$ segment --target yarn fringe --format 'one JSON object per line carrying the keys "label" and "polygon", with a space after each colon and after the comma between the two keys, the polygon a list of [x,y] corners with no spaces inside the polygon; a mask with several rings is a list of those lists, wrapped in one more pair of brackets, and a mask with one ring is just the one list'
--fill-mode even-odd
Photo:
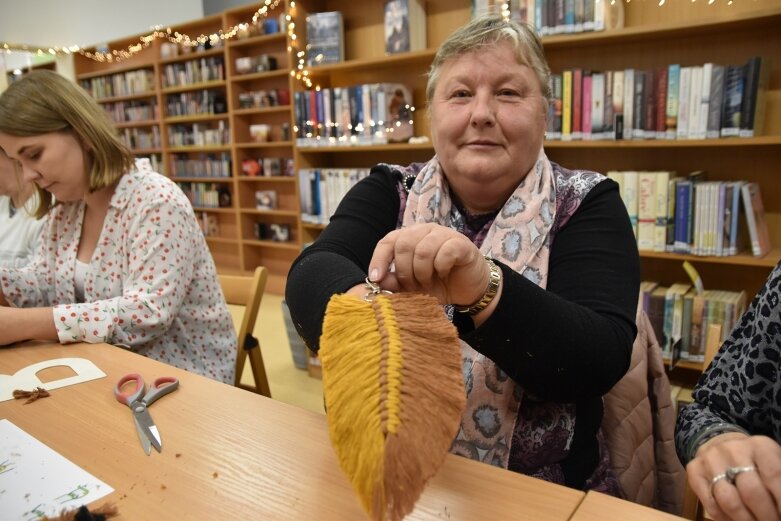
{"label": "yarn fringe", "polygon": [[428,481],[440,468],[456,434],[465,402],[459,339],[455,327],[448,321],[436,299],[426,295],[399,293],[377,296],[371,303],[345,295],[336,295],[329,301],[320,344],[320,354],[323,370],[323,382],[330,436],[341,466],[356,491],[366,512],[377,521],[397,521],[410,513]]}

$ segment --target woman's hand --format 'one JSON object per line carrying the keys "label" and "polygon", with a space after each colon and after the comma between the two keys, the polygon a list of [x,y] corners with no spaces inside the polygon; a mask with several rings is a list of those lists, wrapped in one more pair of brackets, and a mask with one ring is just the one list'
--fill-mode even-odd
{"label": "woman's hand", "polygon": [[[776,521],[781,520],[781,445],[770,438],[763,436],[748,436],[741,433],[726,433],[710,439],[698,449],[696,456],[686,467],[689,483],[710,516],[717,521]],[[730,468],[741,469],[730,482]]]}
{"label": "woman's hand", "polygon": [[438,299],[441,304],[471,305],[482,297],[488,284],[490,271],[479,249],[464,234],[440,225],[428,223],[415,225],[388,233],[376,246],[369,266],[369,278],[386,290],[394,292],[416,292],[428,294]]}
{"label": "woman's hand", "polygon": [[0,345],[6,345],[25,340],[41,340],[60,341],[54,323],[52,308],[22,308],[0,307]]}

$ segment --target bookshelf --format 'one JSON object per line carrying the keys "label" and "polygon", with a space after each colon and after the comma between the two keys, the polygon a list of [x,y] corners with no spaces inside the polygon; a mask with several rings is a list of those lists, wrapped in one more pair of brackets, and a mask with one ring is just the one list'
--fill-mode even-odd
{"label": "bookshelf", "polygon": [[[767,58],[771,66],[764,131],[757,137],[696,140],[546,141],[548,157],[565,166],[598,170],[672,170],[682,174],[696,170],[707,170],[712,181],[738,179],[760,182],[774,249],[760,260],[745,252],[733,257],[705,257],[642,251],[642,276],[668,285],[686,278],[681,261],[690,260],[703,277],[706,288],[744,289],[750,297],[758,290],[781,255],[781,192],[771,189],[781,157],[781,35],[775,30],[781,20],[781,8],[755,3],[708,6],[706,2],[669,2],[660,8],[657,2],[632,2],[624,5],[625,28],[609,31],[543,37],[547,58],[554,73],[570,68],[606,70],[701,64],[710,60],[722,63],[742,63],[756,53]],[[181,182],[202,182],[222,186],[231,193],[231,207],[202,209],[219,220],[219,235],[206,237],[220,271],[249,271],[260,263],[270,268],[269,291],[282,293],[288,268],[303,244],[316,239],[324,225],[304,223],[300,218],[298,177],[251,177],[242,174],[242,163],[248,159],[291,159],[296,172],[302,168],[367,168],[379,162],[405,163],[428,160],[434,152],[430,144],[394,144],[359,147],[300,147],[282,132],[285,124],[291,129],[295,120],[289,99],[304,87],[290,76],[289,36],[283,32],[231,40],[219,49],[205,51],[203,56],[224,58],[224,80],[192,87],[197,91],[214,89],[226,92],[227,114],[181,121],[166,115],[166,95],[181,93],[180,87],[162,87],[162,80],[156,83],[155,98],[161,114],[152,120],[120,124],[120,129],[158,125],[162,142],[161,148],[136,152],[157,154],[167,173],[175,154],[197,158],[200,154],[230,152],[232,174],[228,178],[182,176]],[[299,40],[305,41],[306,14],[337,9],[343,13],[345,62],[308,68],[313,82],[324,87],[342,87],[361,83],[402,82],[410,87],[414,104],[418,109],[413,116],[416,135],[430,135],[425,113],[425,74],[439,43],[471,16],[471,2],[464,0],[426,0],[427,49],[389,56],[384,55],[382,2],[378,0],[346,3],[335,0],[298,0],[291,11]],[[100,64],[77,57],[76,72],[79,80],[147,67],[161,80],[165,65],[189,58],[161,59],[159,40],[131,59],[115,65]],[[170,127],[184,123],[210,126],[225,120],[232,140],[224,146],[173,147],[168,144]],[[227,27],[250,19],[258,3],[173,28],[191,35],[208,28]],[[290,237],[285,243],[259,239],[255,233],[256,223],[288,225]],[[262,56],[274,57],[276,70],[237,71],[237,59]],[[247,105],[248,93],[287,90],[287,103]],[[254,195],[257,190],[276,190],[279,206],[273,210],[255,210]],[[268,126],[269,141],[259,142],[251,130],[260,124]],[[110,43],[112,48],[128,45],[135,38]]]}
{"label": "bookshelf", "polygon": [[[206,240],[219,271],[226,273],[251,273],[258,264],[269,268],[268,291],[282,294],[288,268],[300,250],[298,192],[295,177],[249,177],[242,174],[244,160],[269,158],[293,160],[292,142],[280,134],[285,126],[288,132],[292,120],[289,101],[275,97],[274,104],[257,97],[248,106],[245,99],[254,92],[290,92],[289,60],[287,54],[287,35],[280,26],[278,33],[262,34],[252,28],[238,38],[213,46],[201,46],[186,52],[182,46],[170,45],[166,40],[155,40],[131,58],[117,63],[100,63],[75,55],[76,80],[85,87],[98,82],[111,82],[117,75],[149,73],[152,77],[151,88],[146,91],[98,98],[100,104],[112,110],[112,117],[120,134],[156,133],[159,141],[152,146],[132,146],[136,157],[150,157],[156,169],[176,181],[192,198],[196,216],[205,223]],[[172,31],[195,37],[214,33],[251,20],[260,5],[256,3],[172,27]],[[291,232],[286,243],[258,239],[254,231],[258,222],[286,225]],[[276,70],[247,73],[236,69],[236,59],[260,56],[272,56],[276,62]],[[269,211],[255,210],[254,195],[257,190],[275,190],[279,207]],[[271,129],[268,142],[256,142],[251,131],[256,125],[268,125]],[[138,35],[110,42],[109,49],[121,49],[138,42]],[[130,105],[138,109],[139,116],[129,120],[123,114]],[[276,21],[287,5],[283,2],[268,16]]]}
{"label": "bookshelf", "polygon": [[[543,37],[547,59],[554,73],[567,69],[618,70],[629,68],[656,68],[679,62],[683,67],[713,61],[720,63],[744,63],[752,55],[762,55],[771,63],[764,129],[757,137],[689,140],[546,141],[545,148],[551,159],[569,168],[589,168],[603,173],[612,170],[671,170],[683,175],[694,170],[706,170],[713,181],[742,180],[760,182],[774,249],[763,258],[755,258],[746,250],[732,257],[710,257],[641,251],[642,277],[668,286],[687,279],[681,264],[686,259],[698,269],[707,289],[745,290],[750,300],[781,256],[781,193],[772,189],[781,159],[781,37],[775,29],[781,21],[781,8],[752,5],[709,8],[706,3],[680,2],[660,8],[656,2],[633,2],[625,5],[625,28],[608,31]],[[354,6],[334,1],[299,0],[296,15],[299,25],[308,12],[342,10],[345,32],[345,62],[310,68],[310,78],[322,87],[341,87],[361,83],[399,81],[410,85],[415,107],[425,107],[425,74],[439,42],[470,18],[470,2],[435,0],[426,1],[428,50],[385,57],[382,45],[383,20],[379,1]],[[297,168],[368,167],[380,161],[402,163],[428,160],[434,152],[431,144],[354,147],[295,147]],[[415,135],[429,135],[429,128],[423,110],[415,112]],[[324,226],[302,223],[302,239],[312,241]],[[682,362],[678,368],[699,373],[703,364]]]}

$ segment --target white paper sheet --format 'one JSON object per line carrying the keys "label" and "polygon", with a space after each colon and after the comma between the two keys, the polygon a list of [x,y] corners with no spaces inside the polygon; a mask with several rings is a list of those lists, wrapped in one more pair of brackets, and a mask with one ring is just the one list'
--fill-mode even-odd
{"label": "white paper sheet", "polygon": [[111,493],[114,489],[65,458],[6,419],[1,419],[0,427],[0,516],[4,520],[8,519],[34,521],[46,516],[52,517],[60,514],[63,509],[74,509],[94,501]]}
{"label": "white paper sheet", "polygon": [[[31,391],[40,386],[49,391],[67,386],[74,385],[107,376],[94,363],[89,360],[81,358],[61,358],[39,362],[23,368],[12,375],[6,375],[0,374],[0,401],[13,400],[13,390],[18,389]],[[59,366],[64,366],[72,369],[75,375],[52,381],[42,382],[37,373],[45,369]]]}

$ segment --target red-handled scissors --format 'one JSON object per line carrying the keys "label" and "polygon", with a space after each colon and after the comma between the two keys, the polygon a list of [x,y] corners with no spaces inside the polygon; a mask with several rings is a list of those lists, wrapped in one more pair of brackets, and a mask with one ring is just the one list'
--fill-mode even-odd
{"label": "red-handled scissors", "polygon": [[[148,411],[148,407],[159,398],[176,390],[179,385],[179,379],[172,377],[158,377],[146,393],[144,378],[139,374],[134,373],[123,376],[117,383],[114,389],[114,393],[117,400],[131,409],[139,438],[146,454],[150,455],[152,446],[160,453],[162,449],[162,441],[158,430]],[[122,392],[122,387],[129,382],[135,382],[135,388],[129,393]]]}

